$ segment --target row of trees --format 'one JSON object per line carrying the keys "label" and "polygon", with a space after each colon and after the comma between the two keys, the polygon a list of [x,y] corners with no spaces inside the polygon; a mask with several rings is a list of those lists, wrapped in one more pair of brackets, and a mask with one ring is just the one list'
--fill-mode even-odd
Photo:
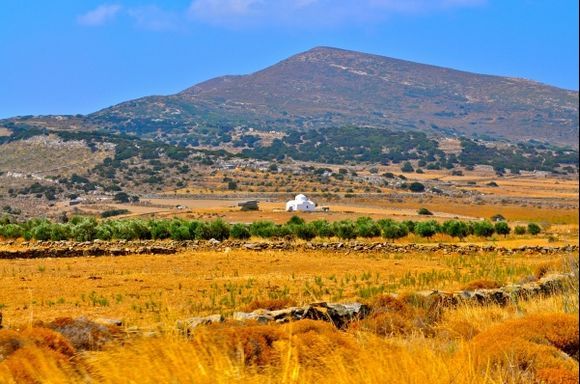
{"label": "row of trees", "polygon": [[[434,220],[416,222],[411,220],[398,222],[390,219],[383,219],[376,221],[368,217],[360,217],[356,221],[344,220],[331,223],[325,220],[318,220],[307,223],[297,216],[293,216],[286,224],[276,224],[270,221],[257,221],[250,224],[230,224],[220,219],[208,222],[195,220],[169,219],[156,219],[148,220],[136,219],[99,221],[91,217],[75,217],[66,223],[56,223],[43,219],[35,219],[22,223],[0,223],[0,237],[58,241],[63,240],[90,241],[97,239],[106,240],[120,239],[124,240],[157,239],[189,240],[198,239],[203,240],[247,239],[253,236],[263,238],[305,239],[310,240],[317,237],[347,239],[381,237],[392,240],[405,237],[411,233],[423,238],[429,238],[440,232],[461,239],[471,235],[482,237],[489,237],[496,233],[506,236],[512,232],[512,228],[505,222],[492,223],[488,221],[467,222],[456,220],[451,220],[440,223]],[[541,230],[537,224],[531,222],[527,227],[517,226],[513,229],[515,234],[521,235],[526,233],[537,235]]]}

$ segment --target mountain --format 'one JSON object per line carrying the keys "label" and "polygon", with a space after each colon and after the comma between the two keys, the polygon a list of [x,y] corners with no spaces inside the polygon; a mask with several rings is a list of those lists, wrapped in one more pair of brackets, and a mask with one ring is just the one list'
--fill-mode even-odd
{"label": "mountain", "polygon": [[302,130],[338,127],[350,125],[395,130],[413,130],[445,135],[507,139],[513,141],[536,140],[558,145],[578,146],[579,125],[578,110],[579,93],[522,79],[477,74],[357,52],[325,47],[318,47],[291,57],[265,69],[249,75],[219,77],[193,86],[175,95],[146,97],[122,103],[86,116],[91,125],[104,127],[123,132],[156,135],[195,135],[197,130],[210,126],[228,129],[237,126],[252,127],[259,130]]}

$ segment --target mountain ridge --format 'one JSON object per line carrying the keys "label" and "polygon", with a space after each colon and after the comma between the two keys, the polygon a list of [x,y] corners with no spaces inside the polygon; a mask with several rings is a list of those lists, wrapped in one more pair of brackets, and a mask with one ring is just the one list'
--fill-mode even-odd
{"label": "mountain ridge", "polygon": [[317,47],[308,51],[296,54],[271,66],[247,75],[228,75],[214,78],[194,85],[172,95],[144,97],[115,105],[88,115],[90,120],[121,130],[134,130],[126,124],[135,119],[154,119],[171,123],[187,130],[209,123],[253,126],[259,129],[309,128],[334,126],[355,125],[403,130],[414,129],[430,132],[451,132],[456,135],[504,138],[514,141],[542,140],[555,144],[570,144],[578,135],[578,92],[562,89],[530,80],[469,72],[329,47]]}

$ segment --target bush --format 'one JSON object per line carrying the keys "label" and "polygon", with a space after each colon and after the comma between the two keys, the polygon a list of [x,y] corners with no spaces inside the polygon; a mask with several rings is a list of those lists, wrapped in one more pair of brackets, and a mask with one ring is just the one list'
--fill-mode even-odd
{"label": "bush", "polygon": [[360,237],[367,238],[377,237],[381,235],[381,230],[380,226],[369,217],[359,217],[356,222],[356,235]]}
{"label": "bush", "polygon": [[526,227],[524,226],[519,226],[519,225],[514,228],[514,233],[517,235],[522,235],[526,233]]}
{"label": "bush", "polygon": [[77,224],[72,227],[71,234],[74,240],[80,242],[87,241],[91,241],[96,238],[97,230],[97,221],[93,218],[86,218]]}
{"label": "bush", "polygon": [[245,224],[237,223],[232,226],[230,230],[230,237],[234,239],[240,239],[242,240],[249,239],[251,236],[250,230],[248,228]]}
{"label": "bush", "polygon": [[404,163],[401,168],[401,171],[405,173],[410,173],[414,172],[414,169],[410,162],[409,163],[408,161]]}
{"label": "bush", "polygon": [[535,223],[529,223],[527,227],[527,232],[532,235],[536,235],[540,233],[541,231],[541,229],[539,225]]}
{"label": "bush", "polygon": [[152,239],[158,240],[159,239],[166,239],[171,236],[170,229],[170,222],[167,220],[149,220],[148,225]]}
{"label": "bush", "polygon": [[226,240],[230,235],[230,229],[229,225],[221,219],[217,219],[209,223],[202,223],[196,228],[195,237],[198,239],[208,240],[213,239],[221,241]]}
{"label": "bush", "polygon": [[180,220],[174,220],[170,223],[169,228],[170,236],[172,240],[181,241],[189,240],[193,238],[189,230],[189,226],[187,222]]}
{"label": "bush", "polygon": [[0,236],[7,238],[16,239],[22,236],[23,234],[23,230],[19,225],[15,224],[5,224],[7,225],[0,226]]}
{"label": "bush", "polygon": [[381,229],[381,233],[384,238],[393,240],[407,236],[409,232],[408,228],[405,224],[401,223],[394,222],[393,220],[380,220]]}
{"label": "bush", "polygon": [[414,233],[416,222],[415,222],[411,220],[406,220],[401,223],[406,226],[408,230],[409,233]]}
{"label": "bush", "polygon": [[499,221],[501,222],[497,222],[494,227],[495,231],[497,234],[507,236],[511,231],[511,229],[508,224],[504,221]]}
{"label": "bush", "polygon": [[102,212],[100,215],[102,218],[106,218],[116,216],[125,214],[129,213],[129,210],[125,209],[113,209],[111,210],[107,210]]}
{"label": "bush", "polygon": [[51,235],[50,237],[52,241],[57,241],[66,240],[71,238],[71,230],[70,226],[66,224],[54,223],[52,225],[51,231]]}
{"label": "bush", "polygon": [[32,238],[38,241],[45,241],[50,240],[52,229],[52,225],[47,221],[43,221],[31,229],[31,232]]}
{"label": "bush", "polygon": [[335,233],[334,228],[328,221],[324,220],[317,220],[312,222],[311,221],[312,228],[313,227],[315,232],[318,237],[325,237],[327,238],[335,236]]}
{"label": "bush", "polygon": [[249,229],[251,235],[263,238],[271,238],[276,236],[277,232],[276,224],[270,221],[257,221],[250,224]]}
{"label": "bush", "polygon": [[418,182],[411,182],[413,183],[409,184],[409,189],[411,192],[420,193],[425,191],[425,187],[422,183]]}
{"label": "bush", "polygon": [[473,224],[473,231],[475,235],[482,237],[488,237],[492,236],[495,231],[494,225],[487,221],[478,221]]}
{"label": "bush", "polygon": [[291,225],[301,225],[305,224],[305,220],[296,215],[293,215],[288,221],[286,224]]}
{"label": "bush", "polygon": [[352,239],[356,238],[356,226],[352,221],[348,220],[344,220],[333,223],[334,233],[341,239]]}
{"label": "bush", "polygon": [[419,235],[421,237],[425,237],[429,238],[431,237],[439,231],[439,224],[434,220],[428,220],[430,221],[425,221],[417,223],[415,226],[415,234]]}
{"label": "bush", "polygon": [[295,225],[291,226],[293,232],[295,236],[303,240],[309,241],[316,237],[316,232],[314,228],[311,224],[303,224],[301,225]]}
{"label": "bush", "polygon": [[450,220],[443,223],[442,227],[442,231],[450,236],[455,237],[459,237],[457,238],[462,239],[470,234],[470,229],[468,225],[464,222],[456,220]]}
{"label": "bush", "polygon": [[433,215],[433,213],[429,210],[426,208],[422,207],[417,211],[418,215]]}

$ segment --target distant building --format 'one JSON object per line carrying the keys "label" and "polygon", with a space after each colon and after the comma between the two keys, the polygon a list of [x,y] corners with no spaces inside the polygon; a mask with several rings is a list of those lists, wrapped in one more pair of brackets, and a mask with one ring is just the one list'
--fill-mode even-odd
{"label": "distant building", "polygon": [[70,206],[77,205],[81,203],[82,201],[83,200],[79,197],[77,197],[75,198],[70,200],[69,203]]}
{"label": "distant building", "polygon": [[298,194],[293,201],[292,199],[286,203],[286,211],[290,212],[297,211],[314,211],[316,206],[315,203],[310,200],[303,194]]}
{"label": "distant building", "polygon": [[257,200],[254,200],[250,201],[242,202],[238,203],[238,206],[240,206],[242,211],[256,211],[259,209],[258,206],[258,202]]}

